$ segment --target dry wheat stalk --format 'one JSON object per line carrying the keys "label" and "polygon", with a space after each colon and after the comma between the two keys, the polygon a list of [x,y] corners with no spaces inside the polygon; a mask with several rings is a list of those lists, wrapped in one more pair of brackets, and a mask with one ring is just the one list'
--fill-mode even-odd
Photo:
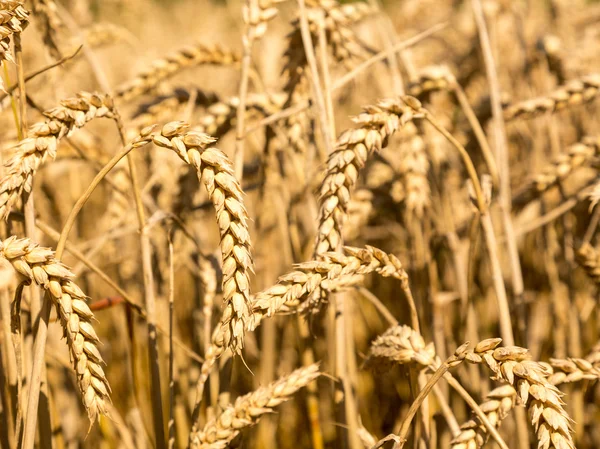
{"label": "dry wheat stalk", "polygon": [[315,254],[321,254],[328,251],[337,249],[341,243],[341,234],[350,198],[351,192],[357,181],[359,171],[364,165],[370,153],[374,151],[378,151],[387,146],[388,138],[409,121],[413,118],[412,110],[399,99],[388,99],[380,102],[375,106],[366,106],[363,112],[353,119],[360,128],[344,131],[338,138],[335,151],[329,156],[326,174],[320,188],[320,209],[318,233],[315,248]]}
{"label": "dry wheat stalk", "polygon": [[[468,362],[486,365],[495,375],[496,379],[506,381],[516,392],[516,396],[529,409],[531,421],[537,434],[539,448],[573,449],[574,445],[570,432],[571,421],[563,407],[560,391],[548,381],[549,369],[543,364],[529,360],[527,349],[518,347],[498,347],[502,339],[483,340],[465,357]],[[395,326],[376,339],[372,345],[368,362],[375,360],[385,360],[406,363],[414,362],[434,369],[439,363],[435,359],[434,348],[426,346],[419,334],[407,326]],[[482,445],[485,429],[479,430],[480,423],[474,421],[472,426],[469,421],[455,442],[453,449],[477,448],[478,440]],[[490,402],[487,406],[495,414],[492,418],[499,422],[509,404],[506,400],[504,404]],[[497,396],[507,391],[496,391]],[[511,393],[501,397],[511,397]]]}
{"label": "dry wheat stalk", "polygon": [[[327,43],[331,50],[335,61],[351,68],[355,61],[365,55],[365,50],[350,27],[367,16],[374,13],[378,10],[371,4],[359,2],[340,5],[336,0],[311,0],[306,2],[307,10],[307,17],[313,42],[317,42],[319,25],[317,18],[324,13],[324,25]],[[286,49],[284,56],[284,64],[283,75],[286,80],[284,90],[288,95],[290,103],[297,89],[302,89],[298,94],[303,95],[305,88],[304,84],[308,63],[304,51],[300,28],[299,19],[295,19],[292,23],[293,30],[288,34]]]}
{"label": "dry wheat stalk", "polygon": [[17,199],[24,192],[28,193],[32,190],[33,177],[35,173],[48,157],[54,159],[56,155],[59,140],[96,118],[104,117],[119,120],[118,115],[114,108],[112,100],[109,96],[105,95],[80,92],[77,96],[61,101],[60,106],[44,112],[47,118],[45,122],[36,123],[30,129],[27,138],[18,143],[14,150],[16,154],[6,163],[6,173],[0,182],[0,218],[6,219]]}
{"label": "dry wheat stalk", "polygon": [[196,449],[223,449],[229,446],[232,440],[245,428],[254,424],[265,414],[272,412],[273,408],[286,401],[295,393],[319,376],[318,365],[314,364],[297,370],[287,376],[283,377],[272,383],[253,392],[236,399],[235,403],[229,405],[216,417],[208,422],[202,430],[192,434],[190,439],[191,443],[190,447]]}
{"label": "dry wheat stalk", "polygon": [[[24,7],[22,1],[12,0],[2,0],[0,3],[0,63],[4,61],[14,62],[10,47],[11,43],[11,38],[14,33],[20,33],[28,24],[29,13]],[[0,90],[4,91],[4,83],[3,78],[0,78]]]}
{"label": "dry wheat stalk", "polygon": [[583,104],[591,101],[597,97],[600,93],[600,74],[595,73],[568,82],[554,91],[544,96],[509,105],[508,107],[504,108],[504,116],[505,120],[510,121],[518,119],[530,119],[548,113],[553,113],[565,109],[569,107]]}
{"label": "dry wheat stalk", "polygon": [[160,83],[173,76],[182,70],[192,67],[202,65],[234,65],[238,63],[240,59],[239,53],[224,49],[218,45],[196,44],[198,45],[182,48],[164,57],[154,61],[147,69],[141,72],[134,78],[120,85],[115,91],[115,97],[123,101],[130,101],[152,90]]}
{"label": "dry wheat stalk", "polygon": [[584,138],[580,141],[568,147],[565,153],[561,154],[545,167],[541,172],[534,175],[528,184],[515,193],[513,202],[516,206],[525,204],[537,198],[561,181],[568,177],[576,168],[586,165],[600,155],[600,138],[589,136]]}
{"label": "dry wheat stalk", "polygon": [[98,349],[99,339],[91,324],[94,317],[86,302],[86,296],[76,284],[71,280],[74,276],[67,267],[55,258],[54,251],[37,245],[28,239],[18,239],[13,236],[0,243],[0,255],[12,264],[15,270],[28,281],[36,283],[45,289],[56,307],[64,332],[77,376],[77,381],[89,419],[93,423],[99,414],[107,414],[106,401],[109,401],[110,387],[101,366],[104,362]]}

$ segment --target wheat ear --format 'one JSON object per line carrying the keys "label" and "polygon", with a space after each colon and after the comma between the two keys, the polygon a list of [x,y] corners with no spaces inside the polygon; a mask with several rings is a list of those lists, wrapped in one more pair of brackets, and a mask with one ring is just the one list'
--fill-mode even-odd
{"label": "wheat ear", "polygon": [[368,106],[364,108],[364,112],[353,119],[360,128],[345,131],[338,138],[335,151],[329,156],[326,174],[320,188],[320,208],[318,232],[315,247],[315,254],[321,254],[325,252],[337,249],[341,243],[342,226],[346,216],[351,193],[357,181],[359,171],[364,165],[370,153],[386,147],[389,137],[414,116],[410,109],[400,99],[389,99],[381,102],[374,106]]}
{"label": "wheat ear", "polygon": [[147,69],[141,72],[131,80],[127,81],[116,88],[115,93],[115,98],[124,101],[130,101],[150,91],[162,82],[183,70],[192,67],[202,65],[236,65],[240,59],[239,53],[224,49],[218,45],[198,44],[180,49],[164,57],[154,61]]}
{"label": "wheat ear", "polygon": [[[24,28],[28,25],[29,13],[24,7],[22,1],[10,0],[4,0],[0,2],[0,62],[5,61],[14,62],[10,47],[10,41],[13,34],[22,32]],[[3,78],[0,78],[0,90],[4,91],[4,83]]]}
{"label": "wheat ear", "polygon": [[[504,381],[514,389],[519,400],[528,408],[531,421],[537,433],[539,449],[574,449],[574,444],[570,433],[571,421],[563,406],[562,395],[558,389],[548,381],[547,377],[551,372],[544,364],[529,360],[527,349],[519,347],[498,347],[502,339],[496,338],[485,340],[477,344],[475,348],[466,355],[466,360],[471,363],[482,364],[489,368],[494,374],[496,379]],[[426,345],[420,335],[408,326],[394,326],[376,339],[371,346],[369,362],[379,359],[401,363],[414,362],[434,369],[438,363],[435,359],[433,346]],[[460,434],[453,449],[475,448],[478,440],[485,431],[478,428],[464,429],[468,436]],[[505,401],[503,405],[505,412],[508,405]],[[498,422],[503,411],[498,414]],[[507,392],[501,390],[498,394]],[[499,407],[493,411],[499,412]]]}
{"label": "wheat ear", "polygon": [[38,246],[29,239],[18,239],[13,236],[0,243],[0,255],[13,265],[15,270],[28,281],[39,285],[46,290],[57,310],[77,376],[77,381],[89,419],[93,424],[99,414],[107,414],[106,401],[109,401],[110,387],[101,366],[104,362],[97,346],[100,341],[91,323],[94,317],[86,302],[86,296],[78,286],[71,280],[74,276],[66,266],[56,259],[54,253],[51,249]]}
{"label": "wheat ear", "polygon": [[504,116],[505,120],[510,121],[518,119],[531,119],[547,113],[553,113],[565,109],[569,107],[583,104],[594,100],[600,93],[600,74],[595,73],[568,82],[554,91],[544,96],[509,105],[508,107],[504,108]]}
{"label": "wheat ear", "polygon": [[112,99],[106,95],[93,94],[81,92],[77,96],[61,101],[59,106],[44,113],[47,117],[46,121],[35,124],[30,129],[27,138],[18,143],[14,150],[16,154],[6,163],[6,174],[0,181],[0,218],[6,219],[15,203],[23,191],[31,192],[34,174],[47,158],[55,159],[59,140],[94,119],[101,117],[119,120],[119,117],[113,106]]}
{"label": "wheat ear", "polygon": [[265,414],[272,412],[273,408],[286,401],[296,392],[319,376],[318,365],[314,364],[295,371],[288,375],[272,383],[253,392],[238,398],[234,404],[226,406],[224,410],[216,417],[208,422],[203,429],[191,435],[191,449],[223,449],[229,446],[230,442],[245,428],[254,424]]}
{"label": "wheat ear", "polygon": [[[555,386],[563,383],[576,382],[583,380],[595,380],[600,379],[600,356],[600,346],[596,346],[585,359],[578,358],[560,359],[551,359],[550,364],[542,363],[551,373],[548,377],[548,382]],[[514,388],[507,384],[496,389],[489,393],[480,407],[488,419],[495,427],[499,427],[502,420],[506,418],[510,412],[516,405],[517,394]],[[480,448],[486,443],[488,435],[487,431],[477,418],[477,416],[462,424],[460,434],[452,440],[452,449],[461,449]]]}
{"label": "wheat ear", "polygon": [[[301,263],[295,266],[295,270],[285,275],[279,277],[277,284],[261,292],[256,294],[252,302],[252,313],[248,323],[247,331],[254,331],[260,324],[264,318],[280,313],[289,313],[306,310],[306,300],[314,291],[321,290],[330,292],[349,287],[361,282],[364,275],[375,272],[385,277],[395,277],[403,283],[404,288],[408,288],[408,276],[401,263],[397,258],[373,247],[368,246],[364,248],[345,247],[346,256],[336,252],[325,253],[318,260]],[[222,356],[227,348],[225,335],[221,327],[217,327],[213,333],[212,342],[205,354],[205,358],[197,384],[196,393],[196,409],[202,398],[204,386],[217,359]]]}
{"label": "wheat ear", "polygon": [[168,148],[176,152],[180,158],[197,170],[199,180],[205,185],[216,212],[217,222],[220,230],[223,279],[223,297],[225,307],[219,328],[222,332],[223,342],[235,352],[242,351],[244,334],[250,315],[250,289],[249,274],[252,269],[251,245],[247,222],[248,218],[243,199],[243,192],[234,176],[232,164],[224,153],[215,148],[205,148],[214,140],[205,134],[186,131],[189,125],[183,122],[170,122],[163,126],[160,134],[153,134],[152,141],[158,146]]}
{"label": "wheat ear", "polygon": [[513,205],[523,205],[537,198],[561,181],[565,179],[578,168],[587,164],[600,154],[600,138],[589,136],[574,144],[568,147],[565,153],[560,155],[543,169],[540,173],[535,174],[527,185],[514,194]]}

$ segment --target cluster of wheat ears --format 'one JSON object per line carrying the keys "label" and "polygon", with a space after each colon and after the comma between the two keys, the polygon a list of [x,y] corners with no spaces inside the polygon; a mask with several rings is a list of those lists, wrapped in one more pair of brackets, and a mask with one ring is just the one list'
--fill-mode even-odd
{"label": "cluster of wheat ears", "polygon": [[[223,448],[228,447],[477,449],[483,447],[580,449],[600,447],[600,236],[600,173],[600,3],[590,1],[416,0],[393,1],[281,0],[198,1],[0,0],[0,119],[2,123],[0,158],[0,447],[4,448]],[[185,45],[156,59],[154,54],[183,40]]]}

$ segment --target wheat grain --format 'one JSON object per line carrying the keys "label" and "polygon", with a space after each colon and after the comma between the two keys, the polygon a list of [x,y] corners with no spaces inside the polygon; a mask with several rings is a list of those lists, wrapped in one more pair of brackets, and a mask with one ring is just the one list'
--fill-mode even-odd
{"label": "wheat grain", "polygon": [[[556,386],[563,383],[576,382],[583,380],[596,380],[600,378],[600,368],[596,365],[600,360],[596,360],[598,352],[595,348],[585,359],[576,358],[562,359],[551,359],[550,364],[540,363],[550,374],[547,379],[549,383]],[[507,384],[496,389],[489,393],[480,407],[488,419],[495,427],[499,427],[501,421],[507,417],[510,412],[516,405],[517,394],[514,388]],[[452,449],[481,448],[485,443],[488,436],[486,429],[475,416],[474,418],[462,424],[460,434],[452,440]]]}
{"label": "wheat grain", "polygon": [[92,425],[99,414],[107,414],[106,404],[111,390],[102,367],[104,362],[98,349],[99,339],[92,326],[93,314],[87,304],[85,295],[77,285],[72,281],[73,275],[68,268],[55,258],[54,251],[37,245],[28,239],[18,239],[12,236],[0,243],[0,255],[11,263],[15,270],[28,281],[36,283],[45,289],[56,307],[68,346],[77,377],[77,381],[89,419]]}
{"label": "wheat grain", "polygon": [[580,266],[584,269],[586,273],[596,284],[600,285],[600,255],[595,247],[588,243],[585,243],[579,247],[576,252],[576,259]]}
{"label": "wheat grain", "polygon": [[216,148],[205,148],[213,139],[204,134],[186,131],[189,126],[183,122],[170,122],[163,126],[160,134],[154,134],[151,139],[156,145],[174,150],[178,156],[197,170],[199,180],[204,183],[216,211],[217,221],[220,230],[223,278],[223,297],[225,304],[220,326],[223,331],[224,344],[231,347],[236,353],[242,350],[246,323],[250,315],[250,290],[249,273],[252,269],[251,246],[247,221],[248,217],[243,201],[243,192],[233,174],[233,167],[226,155]]}

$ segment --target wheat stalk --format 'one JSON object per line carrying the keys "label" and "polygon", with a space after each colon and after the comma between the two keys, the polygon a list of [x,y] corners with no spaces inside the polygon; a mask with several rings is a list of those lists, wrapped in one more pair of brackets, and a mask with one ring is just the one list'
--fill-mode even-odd
{"label": "wheat stalk", "polygon": [[104,362],[97,346],[100,341],[91,323],[94,317],[86,302],[86,296],[78,286],[71,280],[74,276],[66,266],[56,259],[54,253],[51,249],[38,246],[29,239],[18,239],[12,236],[0,243],[0,255],[13,265],[15,270],[29,282],[33,282],[45,289],[56,307],[64,333],[77,377],[77,381],[89,419],[92,425],[99,414],[107,414],[106,402],[110,400],[109,395],[111,391],[102,366]]}
{"label": "wheat stalk", "polygon": [[[350,27],[367,16],[376,12],[377,8],[367,3],[358,2],[340,5],[336,0],[311,0],[306,2],[307,10],[307,16],[312,42],[317,42],[319,24],[316,18],[324,14],[324,25],[327,43],[331,50],[335,61],[349,67],[353,66],[353,61],[362,57],[365,53],[355,34]],[[304,52],[299,19],[295,19],[292,23],[293,30],[288,34],[284,61],[283,75],[286,80],[284,90],[287,94],[290,102],[295,94],[303,95],[305,90],[304,86],[308,62]]]}
{"label": "wheat stalk", "polygon": [[227,405],[220,414],[205,425],[203,429],[192,434],[190,438],[190,447],[194,449],[220,449],[228,447],[232,440],[245,428],[254,424],[265,414],[272,412],[273,408],[286,401],[296,392],[314,380],[320,375],[317,364],[313,364],[306,367],[299,369],[284,377],[270,384],[244,396],[237,398],[234,404]]}
{"label": "wheat stalk", "polygon": [[96,118],[102,117],[119,120],[118,114],[114,108],[112,100],[108,95],[92,94],[83,91],[76,96],[62,101],[59,106],[45,112],[46,121],[35,124],[30,128],[27,138],[19,142],[13,150],[16,154],[6,163],[6,175],[0,180],[0,218],[6,219],[16,201],[23,192],[31,192],[33,181],[33,177],[41,165],[49,158],[54,159],[56,155],[59,140]]}

